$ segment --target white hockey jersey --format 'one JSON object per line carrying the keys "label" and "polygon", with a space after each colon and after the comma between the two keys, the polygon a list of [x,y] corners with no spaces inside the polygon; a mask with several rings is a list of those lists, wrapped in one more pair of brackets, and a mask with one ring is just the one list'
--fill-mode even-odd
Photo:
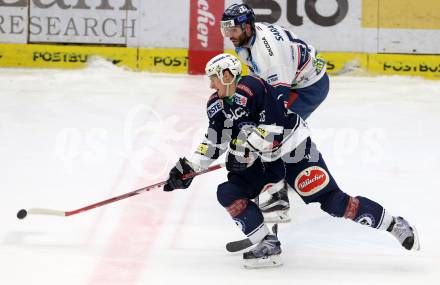
{"label": "white hockey jersey", "polygon": [[236,52],[242,61],[249,67],[251,75],[257,75],[265,80],[274,87],[282,86],[292,88],[303,88],[311,85],[318,81],[325,73],[326,67],[325,61],[317,55],[315,48],[298,39],[294,34],[281,26],[265,23],[255,23],[255,28],[256,32],[250,41],[249,46],[245,46],[236,48]]}

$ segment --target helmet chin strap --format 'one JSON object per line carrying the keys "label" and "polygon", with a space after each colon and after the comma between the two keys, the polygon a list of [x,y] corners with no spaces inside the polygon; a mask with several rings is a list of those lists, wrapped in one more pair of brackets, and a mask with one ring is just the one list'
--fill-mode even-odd
{"label": "helmet chin strap", "polygon": [[236,75],[234,75],[233,79],[230,81],[232,82],[226,83],[223,81],[223,78],[221,78],[221,81],[224,86],[226,86],[226,97],[229,97],[233,95],[234,94],[229,94],[230,86],[234,81],[235,83]]}

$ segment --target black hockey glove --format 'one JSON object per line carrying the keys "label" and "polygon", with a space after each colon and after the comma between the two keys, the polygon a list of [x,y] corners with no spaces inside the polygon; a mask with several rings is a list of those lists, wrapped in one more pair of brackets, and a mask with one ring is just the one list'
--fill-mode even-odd
{"label": "black hockey glove", "polygon": [[244,170],[251,166],[254,162],[256,158],[256,154],[248,148],[243,145],[239,145],[231,143],[229,151],[227,155],[226,166],[227,170],[231,172],[239,172]]}
{"label": "black hockey glove", "polygon": [[164,191],[172,191],[176,189],[185,189],[189,187],[193,179],[194,178],[190,178],[183,180],[181,176],[195,171],[193,169],[190,165],[188,160],[184,157],[185,158],[180,158],[175,167],[172,168],[169,173],[169,177],[166,182],[166,183],[163,188]]}

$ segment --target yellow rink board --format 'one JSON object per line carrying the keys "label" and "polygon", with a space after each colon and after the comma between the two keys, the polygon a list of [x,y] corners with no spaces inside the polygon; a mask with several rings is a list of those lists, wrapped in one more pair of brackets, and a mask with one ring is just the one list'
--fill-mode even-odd
{"label": "yellow rink board", "polygon": [[364,53],[353,53],[331,52],[321,52],[320,54],[322,58],[326,60],[327,64],[327,73],[333,75],[341,74],[349,72],[353,70],[359,70],[357,69],[367,70],[368,66],[368,54]]}
{"label": "yellow rink board", "polygon": [[[187,73],[188,67],[188,49],[127,48],[118,47],[77,46],[67,45],[7,44],[0,44],[0,67],[27,67],[50,68],[82,68],[86,66],[89,59],[94,56],[100,56],[119,66],[128,68],[135,71],[143,71],[173,73]],[[390,75],[402,75],[419,76],[429,79],[435,79],[440,80],[440,55],[422,55],[388,54],[347,53],[333,52],[322,52],[321,56],[327,61],[327,72],[332,75],[348,73],[354,70],[363,70],[371,74]],[[224,52],[234,54],[234,50],[228,50]],[[244,74],[247,74],[247,68],[244,66]]]}
{"label": "yellow rink board", "polygon": [[65,45],[11,44],[0,44],[0,67],[24,67],[47,68],[82,68],[86,67],[88,61],[95,56],[101,57],[120,67],[125,67],[135,71],[144,71],[174,73],[187,73],[188,59],[188,53],[187,49],[152,49],[136,48],[114,47],[81,46]]}
{"label": "yellow rink board", "polygon": [[327,61],[327,72],[332,75],[343,74],[355,70],[362,70],[374,75],[393,75],[416,76],[422,77],[428,79],[440,80],[440,55],[425,55],[393,54],[377,54],[355,53],[328,53],[322,52],[323,56]]}
{"label": "yellow rink board", "polygon": [[7,67],[26,67],[49,68],[78,68],[85,67],[89,59],[94,56],[100,56],[112,62],[118,66],[123,66],[135,70],[137,69],[137,48],[111,47],[82,46],[62,45],[13,44],[0,44],[0,66]]}
{"label": "yellow rink board", "polygon": [[139,70],[144,71],[156,72],[173,73],[188,73],[188,49],[163,49],[157,48],[155,49],[139,48]]}
{"label": "yellow rink board", "polygon": [[394,75],[419,76],[429,79],[433,79],[440,80],[440,55],[412,55],[390,54],[371,54],[369,57],[369,62],[368,71],[373,74]]}

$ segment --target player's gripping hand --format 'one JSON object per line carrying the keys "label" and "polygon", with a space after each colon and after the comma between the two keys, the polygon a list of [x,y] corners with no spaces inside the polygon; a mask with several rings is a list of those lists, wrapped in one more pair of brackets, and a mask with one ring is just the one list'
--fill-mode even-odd
{"label": "player's gripping hand", "polygon": [[234,144],[230,143],[230,148],[227,155],[226,166],[227,170],[231,172],[239,172],[244,170],[251,166],[254,162],[257,157],[255,153],[248,148],[245,144]]}
{"label": "player's gripping hand", "polygon": [[181,158],[180,158],[175,167],[172,168],[169,173],[169,177],[166,182],[163,189],[165,191],[172,191],[176,189],[185,189],[189,187],[194,177],[183,180],[182,176],[189,173],[194,172],[194,171],[189,162],[185,157]]}

